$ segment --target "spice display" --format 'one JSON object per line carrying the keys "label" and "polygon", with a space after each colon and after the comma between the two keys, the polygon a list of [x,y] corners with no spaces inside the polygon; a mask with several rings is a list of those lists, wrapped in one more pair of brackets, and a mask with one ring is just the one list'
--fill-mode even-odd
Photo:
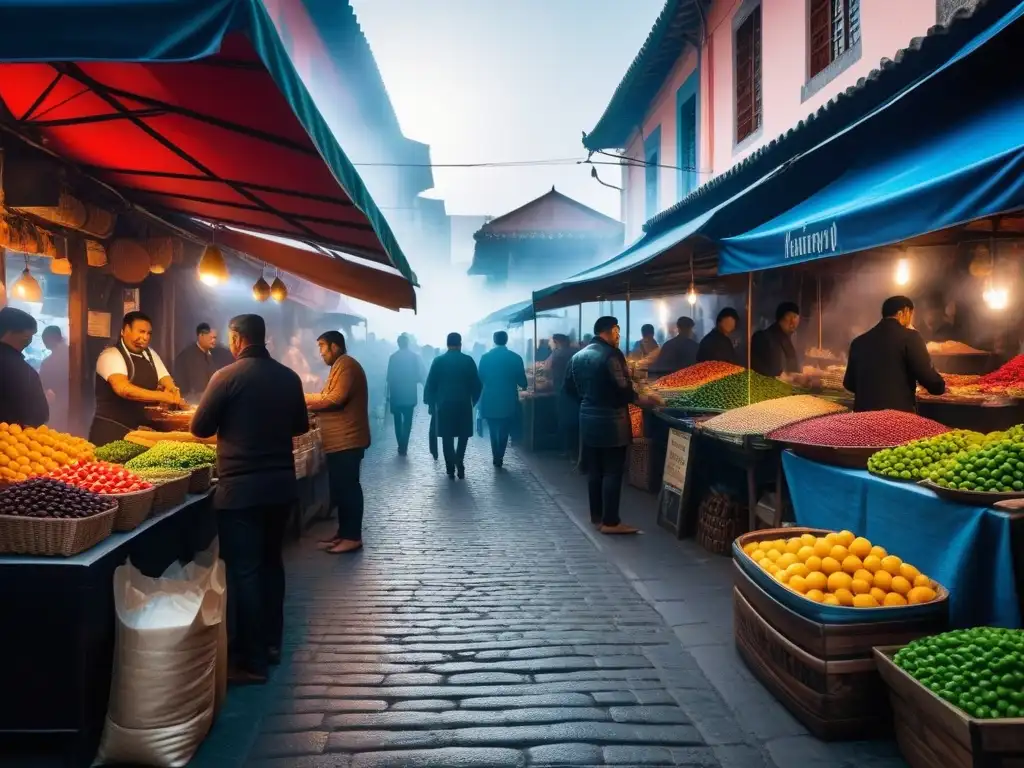
{"label": "spice display", "polygon": [[178,431],[167,431],[159,432],[151,430],[137,430],[127,434],[124,439],[129,442],[148,448],[152,447],[159,442],[168,441],[216,445],[217,440],[216,436],[208,438],[197,438],[188,432]]}
{"label": "spice display", "polygon": [[75,461],[87,461],[93,458],[94,446],[84,439],[52,430],[45,426],[24,428],[16,424],[0,423],[0,481],[17,482],[52,471]]}
{"label": "spice display", "polygon": [[824,447],[873,447],[884,448],[897,446],[912,440],[944,434],[952,430],[939,423],[910,413],[891,410],[836,414],[809,420],[775,430],[768,435],[770,439],[782,442]]}
{"label": "spice display", "polygon": [[634,405],[630,404],[629,409],[632,437],[635,438],[639,438],[643,437],[643,414],[642,409]]}
{"label": "spice display", "polygon": [[715,410],[724,411],[763,401],[786,397],[794,394],[793,387],[776,379],[751,372],[744,371],[717,380],[693,390],[687,400],[687,407],[702,410]]}
{"label": "spice display", "polygon": [[125,466],[130,470],[146,468],[163,468],[188,470],[213,464],[216,458],[216,452],[213,448],[200,444],[165,441],[158,443],[144,453],[130,460]]}
{"label": "spice display", "polygon": [[954,430],[937,436],[912,441],[896,447],[884,449],[872,455],[868,461],[868,468],[871,472],[888,478],[904,480],[918,480],[928,477],[935,465],[974,446],[980,446],[986,437],[981,433],[965,430]]}
{"label": "spice display", "polygon": [[111,501],[87,490],[74,487],[52,478],[36,477],[13,485],[0,493],[0,515],[42,518],[83,518],[107,511],[111,508]]}
{"label": "spice display", "polygon": [[653,382],[652,387],[659,389],[692,389],[743,371],[742,367],[722,362],[702,362],[662,377]]}
{"label": "spice display", "polygon": [[931,354],[940,355],[986,354],[984,350],[977,349],[958,341],[949,340],[942,342],[927,342],[927,349]]}
{"label": "spice display", "polygon": [[984,392],[1002,392],[1009,388],[1019,389],[1024,388],[1024,355],[1017,355],[998,369],[980,378],[977,383]]}
{"label": "spice display", "polygon": [[1010,718],[1024,717],[1024,630],[986,627],[978,627],[953,631],[916,640],[899,650],[893,658],[895,664],[920,683],[950,704],[977,719]]}
{"label": "spice display", "polygon": [[95,457],[98,461],[109,462],[115,464],[123,464],[135,457],[146,451],[147,447],[124,440],[117,440],[105,445],[97,447],[94,453]]}
{"label": "spice display", "polygon": [[794,395],[741,407],[716,416],[704,423],[704,428],[720,433],[736,435],[764,435],[778,428],[814,417],[847,411],[843,406],[809,395]]}
{"label": "spice display", "polygon": [[50,477],[72,486],[88,490],[94,493],[106,495],[117,495],[151,489],[152,484],[119,465],[105,462],[91,462],[62,468],[51,473]]}
{"label": "spice display", "polygon": [[940,487],[969,491],[997,493],[1012,493],[1024,491],[1024,442],[1012,439],[1003,439],[968,448],[945,461],[933,465],[926,478]]}
{"label": "spice display", "polygon": [[891,607],[920,604],[934,601],[938,595],[938,585],[916,568],[866,539],[846,530],[821,537],[810,534],[784,539],[751,542],[744,546],[744,553],[780,583],[811,601],[830,605],[862,608],[886,606]]}

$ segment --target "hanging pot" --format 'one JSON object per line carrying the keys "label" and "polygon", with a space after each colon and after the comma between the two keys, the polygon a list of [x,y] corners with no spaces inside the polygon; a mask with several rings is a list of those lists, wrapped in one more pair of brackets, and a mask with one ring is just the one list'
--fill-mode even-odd
{"label": "hanging pot", "polygon": [[121,282],[130,285],[141,283],[150,272],[150,255],[141,241],[127,238],[118,238],[112,242],[108,252],[108,257],[113,275]]}
{"label": "hanging pot", "polygon": [[174,260],[176,247],[178,243],[174,237],[157,237],[147,239],[146,246],[150,259],[149,271],[154,274],[162,274],[170,268]]}
{"label": "hanging pot", "polygon": [[86,240],[86,248],[87,262],[88,266],[98,268],[106,266],[108,263],[107,252],[102,243],[94,240]]}

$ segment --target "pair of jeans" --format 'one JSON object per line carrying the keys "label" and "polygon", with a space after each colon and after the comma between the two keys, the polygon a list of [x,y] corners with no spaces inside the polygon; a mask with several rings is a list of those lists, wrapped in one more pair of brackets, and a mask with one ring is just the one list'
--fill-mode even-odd
{"label": "pair of jeans", "polygon": [[463,469],[465,454],[467,449],[468,437],[461,437],[443,436],[441,439],[443,453],[447,470],[450,475],[457,469]]}
{"label": "pair of jeans", "polygon": [[337,451],[327,454],[331,504],[336,507],[338,521],[337,538],[352,541],[361,541],[361,532],[364,509],[364,499],[360,479],[360,467],[365,451],[361,448]]}
{"label": "pair of jeans", "polygon": [[596,447],[584,445],[582,458],[586,463],[588,478],[588,492],[591,523],[615,526],[620,524],[619,510],[622,486],[628,447]]}
{"label": "pair of jeans", "polygon": [[438,438],[436,424],[436,416],[431,412],[430,419],[428,436],[429,440],[429,450],[434,459],[437,459],[439,454],[438,449]]}
{"label": "pair of jeans", "polygon": [[280,649],[283,637],[283,613],[285,586],[285,576],[282,552],[284,535],[290,509],[289,505],[275,505],[240,509],[219,510],[217,514],[220,550],[226,568],[229,647],[233,665],[251,673],[265,676],[268,671],[268,650],[272,647]]}
{"label": "pair of jeans", "polygon": [[394,427],[399,453],[403,454],[407,453],[411,434],[414,410],[414,406],[404,406],[402,407],[393,407],[392,412],[394,423]]}
{"label": "pair of jeans", "polygon": [[490,441],[492,457],[495,462],[500,462],[504,459],[509,441],[512,424],[512,419],[504,418],[502,419],[487,419],[488,430]]}

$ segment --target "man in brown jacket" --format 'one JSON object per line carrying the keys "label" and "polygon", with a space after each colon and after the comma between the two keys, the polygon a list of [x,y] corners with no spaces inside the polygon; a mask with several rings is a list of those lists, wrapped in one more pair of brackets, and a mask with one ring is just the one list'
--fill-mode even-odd
{"label": "man in brown jacket", "polygon": [[324,449],[327,454],[331,502],[337,508],[338,528],[335,538],[321,542],[328,554],[339,554],[356,551],[362,548],[361,532],[364,502],[360,479],[360,465],[366,449],[370,444],[367,379],[362,366],[346,352],[346,342],[342,333],[331,330],[318,337],[320,356],[331,369],[321,394],[306,394],[307,409],[317,414]]}

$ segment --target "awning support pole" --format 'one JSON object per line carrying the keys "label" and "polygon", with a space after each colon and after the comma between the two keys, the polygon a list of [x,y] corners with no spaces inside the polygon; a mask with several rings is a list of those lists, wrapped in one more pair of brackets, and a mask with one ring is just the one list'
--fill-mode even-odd
{"label": "awning support pole", "polygon": [[748,405],[751,403],[751,392],[752,378],[751,371],[752,357],[751,348],[753,304],[753,272],[748,272],[746,327],[747,385]]}
{"label": "awning support pole", "polygon": [[630,326],[631,304],[631,298],[629,288],[627,287],[625,306],[626,310],[626,341],[625,350],[628,355],[630,348]]}
{"label": "awning support pole", "polygon": [[582,348],[583,330],[582,323],[583,311],[582,302],[581,302],[578,309],[578,318],[577,343],[580,348]]}
{"label": "awning support pole", "polygon": [[818,344],[817,344],[819,351],[823,348],[823,334],[822,330],[823,326],[823,310],[822,303],[821,280],[820,274],[817,278],[817,297],[818,331]]}

